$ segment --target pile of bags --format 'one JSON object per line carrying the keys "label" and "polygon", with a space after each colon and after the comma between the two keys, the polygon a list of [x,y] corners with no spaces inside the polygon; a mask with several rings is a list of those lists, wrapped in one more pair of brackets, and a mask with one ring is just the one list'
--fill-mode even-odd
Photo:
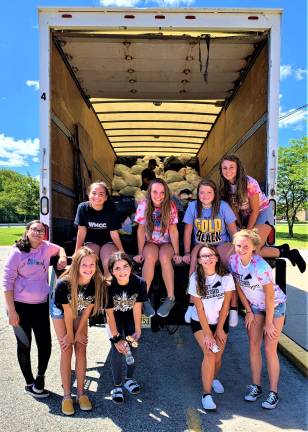
{"label": "pile of bags", "polygon": [[[142,183],[141,174],[144,169],[148,167],[148,163],[149,159],[155,159],[158,165],[155,169],[156,177],[164,179],[168,185],[172,194],[179,197],[182,191],[191,192],[194,199],[196,197],[197,184],[202,180],[197,171],[197,165],[196,158],[185,154],[177,158],[171,157],[166,158],[163,162],[156,156],[146,156],[142,158],[138,158],[133,165],[125,160],[120,160],[117,162],[124,162],[128,164],[120,163],[115,164],[112,185],[113,195],[134,196],[137,203],[145,198],[146,192],[140,189]],[[189,163],[192,159],[194,163]]]}

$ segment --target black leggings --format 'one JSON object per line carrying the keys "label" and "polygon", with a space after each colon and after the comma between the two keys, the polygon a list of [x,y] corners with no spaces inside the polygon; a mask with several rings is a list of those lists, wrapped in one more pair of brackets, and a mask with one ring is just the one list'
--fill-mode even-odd
{"label": "black leggings", "polygon": [[38,351],[38,375],[45,375],[51,353],[51,339],[48,302],[39,304],[28,304],[19,302],[15,302],[15,307],[20,319],[20,325],[27,335],[29,342],[29,347],[26,347],[17,337],[17,355],[19,364],[27,385],[34,383],[34,379],[31,366],[31,360],[30,355],[32,335],[32,329],[34,334]]}

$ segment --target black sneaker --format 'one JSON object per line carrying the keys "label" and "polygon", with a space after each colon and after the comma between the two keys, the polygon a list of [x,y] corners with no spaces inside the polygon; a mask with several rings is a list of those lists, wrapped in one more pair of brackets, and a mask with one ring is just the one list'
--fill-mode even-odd
{"label": "black sneaker", "polygon": [[35,378],[34,388],[35,386],[35,391],[40,392],[45,389],[45,376],[37,375],[36,380]]}
{"label": "black sneaker", "polygon": [[266,409],[272,409],[276,408],[277,404],[279,403],[279,399],[278,394],[272,391],[270,391],[267,398],[263,403],[262,401],[262,407]]}
{"label": "black sneaker", "polygon": [[245,397],[243,398],[247,401],[253,402],[257,400],[258,398],[262,396],[262,390],[261,386],[253,384],[247,387],[247,391]]}
{"label": "black sneaker", "polygon": [[45,398],[49,396],[50,394],[47,390],[43,389],[44,390],[39,391],[35,389],[35,385],[33,384],[31,385],[29,385],[25,386],[25,393],[30,395],[36,398]]}

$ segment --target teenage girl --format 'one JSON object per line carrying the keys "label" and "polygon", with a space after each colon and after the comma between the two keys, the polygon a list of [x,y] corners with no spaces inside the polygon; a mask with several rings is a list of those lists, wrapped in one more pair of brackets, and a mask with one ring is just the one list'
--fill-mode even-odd
{"label": "teenage girl", "polygon": [[268,199],[261,190],[257,181],[253,178],[247,175],[243,166],[239,158],[232,154],[223,157],[220,162],[220,191],[222,198],[226,200],[231,206],[237,217],[237,221],[240,228],[257,229],[260,237],[260,243],[258,253],[264,257],[281,257],[288,258],[294,267],[296,264],[303,274],[307,265],[297,249],[290,250],[289,245],[285,244],[275,247],[264,247],[265,243],[274,223],[274,215]]}
{"label": "teenage girl", "polygon": [[[59,270],[64,269],[67,263],[65,250],[57,245],[44,240],[45,226],[38,219],[28,223],[24,235],[15,245],[5,265],[3,283],[6,307],[8,315],[9,323],[14,329],[17,341],[17,354],[19,365],[26,382],[25,392],[37,398],[43,398],[49,396],[49,392],[45,388],[45,375],[51,352],[51,339],[48,304],[49,287],[48,282],[48,270],[51,256],[59,256],[57,266]],[[38,353],[38,371],[35,380],[32,372],[30,352],[31,351],[32,329],[35,336]]]}
{"label": "teenage girl", "polygon": [[104,182],[95,182],[90,185],[88,191],[89,201],[80,203],[78,207],[74,223],[78,226],[75,252],[84,244],[93,250],[101,260],[103,267],[105,277],[109,277],[108,266],[108,260],[111,254],[117,250],[123,251],[123,247],[119,235],[118,230],[121,226],[116,208],[109,198],[109,192],[107,186]]}
{"label": "teenage girl", "polygon": [[279,401],[277,390],[280,370],[277,348],[280,334],[284,323],[286,307],[286,296],[278,286],[274,284],[272,270],[266,261],[255,253],[260,247],[261,240],[258,231],[254,230],[242,230],[235,234],[233,241],[235,248],[235,255],[230,256],[230,269],[236,281],[236,288],[241,301],[246,311],[245,324],[247,329],[249,340],[250,362],[252,377],[252,384],[248,386],[245,400],[252,402],[262,396],[261,379],[262,360],[261,349],[262,341],[264,337],[266,359],[269,378],[270,390],[267,398],[262,404],[262,408],[271,409],[276,407]]}
{"label": "teenage girl", "polygon": [[[155,264],[159,260],[162,270],[162,275],[167,291],[167,297],[156,312],[161,317],[167,317],[175,303],[174,292],[174,271],[172,261],[177,264],[181,263],[182,258],[179,255],[179,237],[177,228],[178,216],[176,205],[171,199],[169,189],[166,183],[162,179],[158,178],[151,181],[148,187],[146,199],[139,203],[136,213],[135,220],[138,224],[137,236],[138,246],[138,254],[133,259],[138,263],[144,262],[142,271],[142,275],[146,282],[147,286],[147,290],[149,290],[154,276]],[[144,311],[147,316],[152,316],[156,313],[148,300],[144,305]]]}
{"label": "teenage girl", "polygon": [[[201,246],[205,243],[216,246],[223,264],[227,267],[229,258],[233,249],[232,243],[230,241],[237,230],[236,223],[236,217],[228,203],[219,199],[217,188],[214,182],[210,180],[202,180],[199,184],[197,190],[197,200],[191,202],[186,211],[183,221],[185,222],[184,235],[184,255],[183,260],[186,264],[190,264],[190,276],[195,270],[197,253]],[[230,315],[230,326],[237,326],[237,312],[235,307]],[[190,317],[192,310],[192,301],[185,315],[185,320],[190,323]],[[191,240],[193,232],[193,248],[191,252]],[[235,296],[235,306],[238,304]],[[234,312],[236,316],[233,318]]]}
{"label": "teenage girl", "polygon": [[91,403],[87,395],[84,394],[84,387],[86,368],[86,353],[88,338],[88,319],[91,314],[96,314],[102,310],[106,302],[106,290],[104,284],[103,278],[98,266],[98,258],[94,251],[87,247],[81,247],[73,256],[71,265],[67,271],[58,279],[55,291],[51,301],[51,313],[55,330],[61,349],[60,369],[62,384],[64,395],[62,402],[62,412],[66,415],[71,415],[75,412],[71,395],[71,363],[74,349],[75,355],[75,367],[77,382],[77,401],[81,410],[88,411],[92,409]]}
{"label": "teenage girl", "polygon": [[232,293],[235,289],[234,282],[232,275],[227,272],[223,266],[219,255],[215,247],[205,244],[198,249],[196,270],[190,277],[188,292],[192,297],[194,304],[192,311],[191,323],[191,327],[195,337],[204,355],[201,370],[203,389],[202,404],[205,409],[212,410],[217,408],[211,394],[212,389],[217,393],[224,393],[224,387],[217,378],[219,372],[221,367],[222,356],[226,345],[229,327],[227,316],[228,318],[230,304]]}
{"label": "teenage girl", "polygon": [[[132,273],[132,262],[129,256],[121,252],[117,252],[110,257],[109,264],[109,268],[112,278],[108,291],[109,300],[106,309],[108,324],[108,331],[112,345],[111,354],[111,365],[114,384],[115,388],[111,391],[112,399],[115,403],[124,403],[124,398],[122,384],[122,360],[126,355],[126,373],[124,381],[124,388],[131,394],[136,394],[140,392],[140,386],[133,378],[135,367],[134,357],[135,358],[139,339],[141,335],[141,326],[142,304],[147,298],[147,293],[146,284],[143,279]],[[130,354],[130,362],[128,359],[129,350],[133,351],[133,358]],[[128,339],[131,344],[129,348]]]}

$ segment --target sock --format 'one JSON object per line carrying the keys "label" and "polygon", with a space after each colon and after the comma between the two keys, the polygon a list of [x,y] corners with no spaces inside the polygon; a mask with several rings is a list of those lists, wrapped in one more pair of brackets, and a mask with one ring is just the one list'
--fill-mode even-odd
{"label": "sock", "polygon": [[230,306],[230,310],[236,310],[237,312],[238,308],[237,306],[236,306]]}

